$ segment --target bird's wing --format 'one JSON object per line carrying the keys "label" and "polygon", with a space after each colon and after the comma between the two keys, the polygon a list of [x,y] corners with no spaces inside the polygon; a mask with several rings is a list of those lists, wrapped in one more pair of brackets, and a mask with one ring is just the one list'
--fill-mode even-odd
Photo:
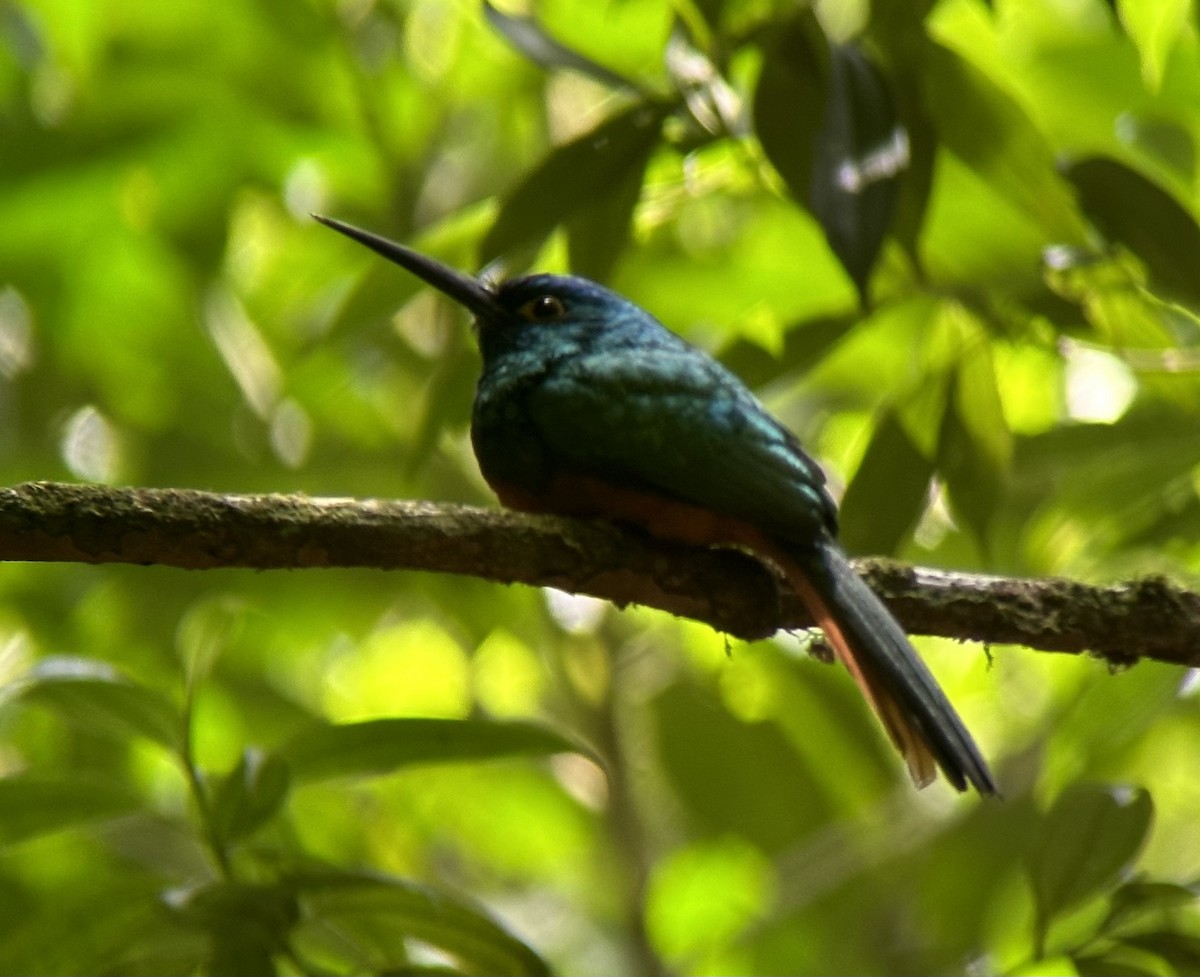
{"label": "bird's wing", "polygon": [[630,486],[652,489],[725,515],[742,518],[777,537],[797,542],[811,541],[817,533],[836,530],[835,507],[825,488],[822,470],[805,453],[794,436],[774,420],[736,377],[704,354],[686,347],[638,351],[590,352],[560,364],[529,397],[530,418],[555,462],[564,468]]}

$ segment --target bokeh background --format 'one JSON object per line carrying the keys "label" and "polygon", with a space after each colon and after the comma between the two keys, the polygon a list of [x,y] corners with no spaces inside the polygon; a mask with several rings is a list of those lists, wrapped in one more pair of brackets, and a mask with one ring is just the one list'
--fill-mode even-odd
{"label": "bokeh background", "polygon": [[[825,463],[843,504],[847,548],[950,568],[1110,582],[1154,572],[1193,583],[1200,568],[1200,227],[1200,49],[1192,0],[968,0],[799,3],[767,0],[552,0],[493,8],[461,0],[0,0],[0,478],[424,499],[492,505],[465,438],[478,359],[464,315],[397,270],[313,223],[311,211],[353,220],[470,270],[576,270],[605,280],[737,370]],[[1192,887],[1200,872],[1200,728],[1191,673],[1146,661],[1118,674],[1088,658],[919,638],[920,647],[997,770],[1003,802],[915,790],[845,674],[808,656],[801,635],[747,645],[658,613],[464,578],[341,571],[265,573],[11,564],[0,571],[0,971],[4,973],[769,973],[1174,974],[1200,969],[1200,932]]]}

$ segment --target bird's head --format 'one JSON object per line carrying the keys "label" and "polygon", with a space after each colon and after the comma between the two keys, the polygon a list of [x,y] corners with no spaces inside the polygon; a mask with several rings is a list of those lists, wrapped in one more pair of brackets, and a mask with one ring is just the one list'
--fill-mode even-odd
{"label": "bird's head", "polygon": [[[332,218],[314,215],[316,220],[358,242],[414,274],[473,312],[484,358],[541,338],[556,337],[561,340],[584,341],[587,335],[634,325],[648,316],[625,298],[587,279],[571,276],[536,274],[493,284],[470,276],[400,244]],[[560,327],[551,330],[530,327]]]}

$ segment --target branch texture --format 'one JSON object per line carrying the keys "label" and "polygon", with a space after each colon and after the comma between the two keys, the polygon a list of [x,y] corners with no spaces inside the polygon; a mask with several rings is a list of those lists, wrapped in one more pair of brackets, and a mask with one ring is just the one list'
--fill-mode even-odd
{"label": "branch texture", "polygon": [[[227,495],[180,489],[135,489],[39,482],[0,490],[0,561],[156,564],[193,570],[227,567],[262,569],[347,568],[408,569],[477,576],[491,581],[547,586],[603,598],[620,605],[637,603],[708,623],[719,630],[748,640],[813,624],[799,599],[779,586],[775,574],[752,556],[733,550],[707,550],[655,541],[641,533],[605,523],[423,502],[320,498],[291,495]],[[1106,588],[1061,579],[1020,579],[933,570],[871,558],[854,563],[910,632],[1071,653],[1090,652],[1120,666],[1145,657],[1187,666],[1200,665],[1200,595],[1156,576]]]}

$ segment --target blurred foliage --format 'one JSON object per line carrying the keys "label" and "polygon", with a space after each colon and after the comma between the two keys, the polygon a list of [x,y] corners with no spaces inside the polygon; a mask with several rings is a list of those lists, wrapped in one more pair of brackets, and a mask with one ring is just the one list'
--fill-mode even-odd
{"label": "blurred foliage", "polygon": [[[356,221],[466,268],[576,270],[605,279],[737,369],[830,467],[850,547],[947,567],[1111,580],[1154,571],[1193,581],[1200,570],[1200,173],[1200,49],[1196,5],[1186,0],[830,0],[543,0],[529,7],[444,0],[0,0],[0,462],[5,483],[34,478],[489,502],[464,437],[477,361],[462,315],[407,276],[313,224],[312,210]],[[1091,661],[925,640],[921,647],[999,771],[1003,802],[914,791],[846,676],[807,657],[792,638],[732,648],[701,626],[549,593],[432,576],[6,565],[0,577],[0,973],[822,973],[1184,974],[1200,970],[1199,721],[1189,675],[1148,663],[1116,676]]]}

